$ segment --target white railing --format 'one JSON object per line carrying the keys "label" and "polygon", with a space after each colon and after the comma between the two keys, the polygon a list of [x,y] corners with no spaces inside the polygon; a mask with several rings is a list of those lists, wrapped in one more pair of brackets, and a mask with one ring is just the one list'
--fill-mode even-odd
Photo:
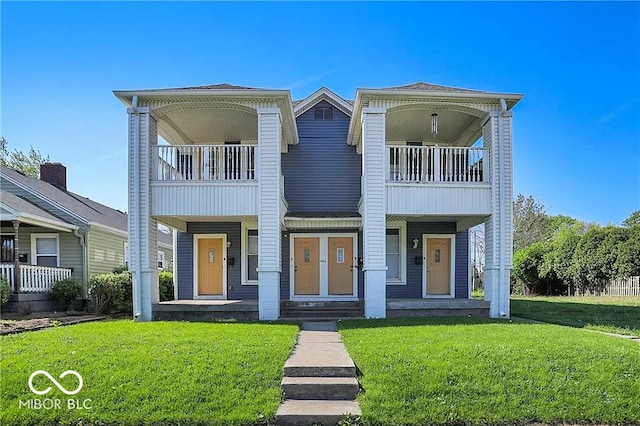
{"label": "white railing", "polygon": [[434,146],[430,147],[410,146],[387,146],[387,153],[389,169],[388,180],[394,182],[460,182],[477,183],[484,182],[485,148],[461,147],[444,147]]}
{"label": "white railing", "polygon": [[255,170],[256,162],[254,146],[246,145],[159,145],[153,147],[154,168],[153,173],[154,180],[163,181],[232,181],[255,180]]}
{"label": "white railing", "polygon": [[[65,268],[51,267],[32,265],[19,265],[20,292],[47,292],[51,289],[51,285],[55,282],[71,277],[72,271],[70,268]],[[14,268],[14,264],[2,264],[0,267],[0,274],[5,277],[9,282],[11,287],[15,292]]]}
{"label": "white railing", "polygon": [[14,264],[0,264],[0,276],[6,279],[9,284],[11,289],[15,289],[15,284],[14,286],[15,278],[14,270],[15,270]]}

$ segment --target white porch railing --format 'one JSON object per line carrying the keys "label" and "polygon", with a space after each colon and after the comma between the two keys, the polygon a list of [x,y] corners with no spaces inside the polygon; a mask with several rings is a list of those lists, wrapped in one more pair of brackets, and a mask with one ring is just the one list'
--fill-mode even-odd
{"label": "white porch railing", "polygon": [[[19,265],[20,292],[47,292],[51,289],[51,285],[55,282],[71,277],[72,271],[70,268],[62,268],[31,265]],[[15,291],[14,264],[0,264],[0,274],[7,279],[12,290]]]}
{"label": "white porch railing", "polygon": [[229,181],[256,180],[255,169],[256,164],[255,151],[255,146],[246,145],[159,145],[153,147],[154,168],[152,179],[160,181]]}
{"label": "white porch railing", "polygon": [[392,182],[460,182],[477,183],[484,182],[485,148],[463,147],[443,147],[435,146],[431,147],[409,146],[387,146],[387,153],[389,169],[388,180]]}

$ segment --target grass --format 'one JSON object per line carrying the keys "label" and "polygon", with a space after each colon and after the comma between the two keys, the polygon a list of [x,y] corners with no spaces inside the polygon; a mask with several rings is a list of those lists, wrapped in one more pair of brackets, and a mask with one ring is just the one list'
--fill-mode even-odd
{"label": "grass", "polygon": [[558,296],[556,297],[513,297],[511,301],[511,315],[557,324],[640,337],[640,297],[574,297]]}
{"label": "grass", "polygon": [[[148,425],[155,424],[258,424],[273,422],[281,398],[280,383],[284,364],[293,346],[298,329],[295,325],[157,322],[142,323],[123,320],[82,324],[0,337],[2,382],[0,397],[0,425],[89,424]],[[28,377],[36,370],[46,370],[67,389],[77,388],[77,380],[72,375],[58,380],[59,374],[70,369],[80,372],[85,386],[74,396],[65,395],[41,374],[33,382],[35,388],[41,390],[51,385],[53,390],[45,396],[33,395],[28,386]],[[34,398],[62,399],[63,409],[36,410],[20,407],[19,400],[25,401]],[[91,410],[68,410],[66,404],[69,398],[81,400],[90,399]]]}
{"label": "grass", "polygon": [[341,322],[339,327],[348,351],[361,372],[360,382],[364,390],[359,397],[365,424],[387,425],[460,424],[483,425],[487,424],[574,423],[638,424],[640,420],[640,344],[615,337],[552,325],[475,318],[453,319],[436,319],[418,318]]}

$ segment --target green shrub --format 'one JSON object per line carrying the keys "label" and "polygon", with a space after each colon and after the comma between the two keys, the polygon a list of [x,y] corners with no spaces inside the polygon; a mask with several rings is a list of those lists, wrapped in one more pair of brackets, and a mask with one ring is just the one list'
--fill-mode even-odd
{"label": "green shrub", "polygon": [[11,293],[11,289],[8,282],[6,278],[2,277],[0,277],[0,299],[1,305],[5,305],[8,301]]}
{"label": "green shrub", "polygon": [[169,271],[162,271],[159,275],[159,295],[160,301],[166,301],[173,300],[174,298],[173,273]]}
{"label": "green shrub", "polygon": [[122,265],[122,266],[115,267],[112,271],[113,273],[118,274],[125,272],[128,272],[128,268],[126,265]]}
{"label": "green shrub", "polygon": [[121,312],[132,312],[132,285],[131,274],[128,272],[112,273],[94,275],[90,278],[89,285],[89,295],[94,305],[96,312],[102,313]]}
{"label": "green shrub", "polygon": [[78,297],[82,295],[82,286],[78,281],[72,278],[67,278],[53,283],[50,292],[51,297],[64,305],[64,310],[69,310],[74,300]]}

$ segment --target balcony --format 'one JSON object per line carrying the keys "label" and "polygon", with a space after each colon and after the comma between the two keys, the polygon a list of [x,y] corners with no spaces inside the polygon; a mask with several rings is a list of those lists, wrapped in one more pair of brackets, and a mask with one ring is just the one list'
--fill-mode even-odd
{"label": "balcony", "polygon": [[155,216],[252,216],[258,214],[258,186],[256,168],[258,151],[257,147],[249,145],[161,145],[152,147],[152,154],[154,159],[150,184],[151,196],[151,214]]}
{"label": "balcony", "polygon": [[488,161],[487,149],[470,147],[457,147],[387,146],[388,166],[387,179],[387,214],[404,215],[437,215],[444,216],[487,215],[491,213],[491,186],[487,179]]}
{"label": "balcony", "polygon": [[[68,268],[49,267],[33,265],[19,265],[19,279],[20,281],[19,292],[24,293],[41,293],[50,291],[51,285],[55,282],[71,277],[72,269]],[[13,292],[16,291],[15,280],[15,268],[14,264],[4,263],[0,265],[0,276],[6,278]]]}

